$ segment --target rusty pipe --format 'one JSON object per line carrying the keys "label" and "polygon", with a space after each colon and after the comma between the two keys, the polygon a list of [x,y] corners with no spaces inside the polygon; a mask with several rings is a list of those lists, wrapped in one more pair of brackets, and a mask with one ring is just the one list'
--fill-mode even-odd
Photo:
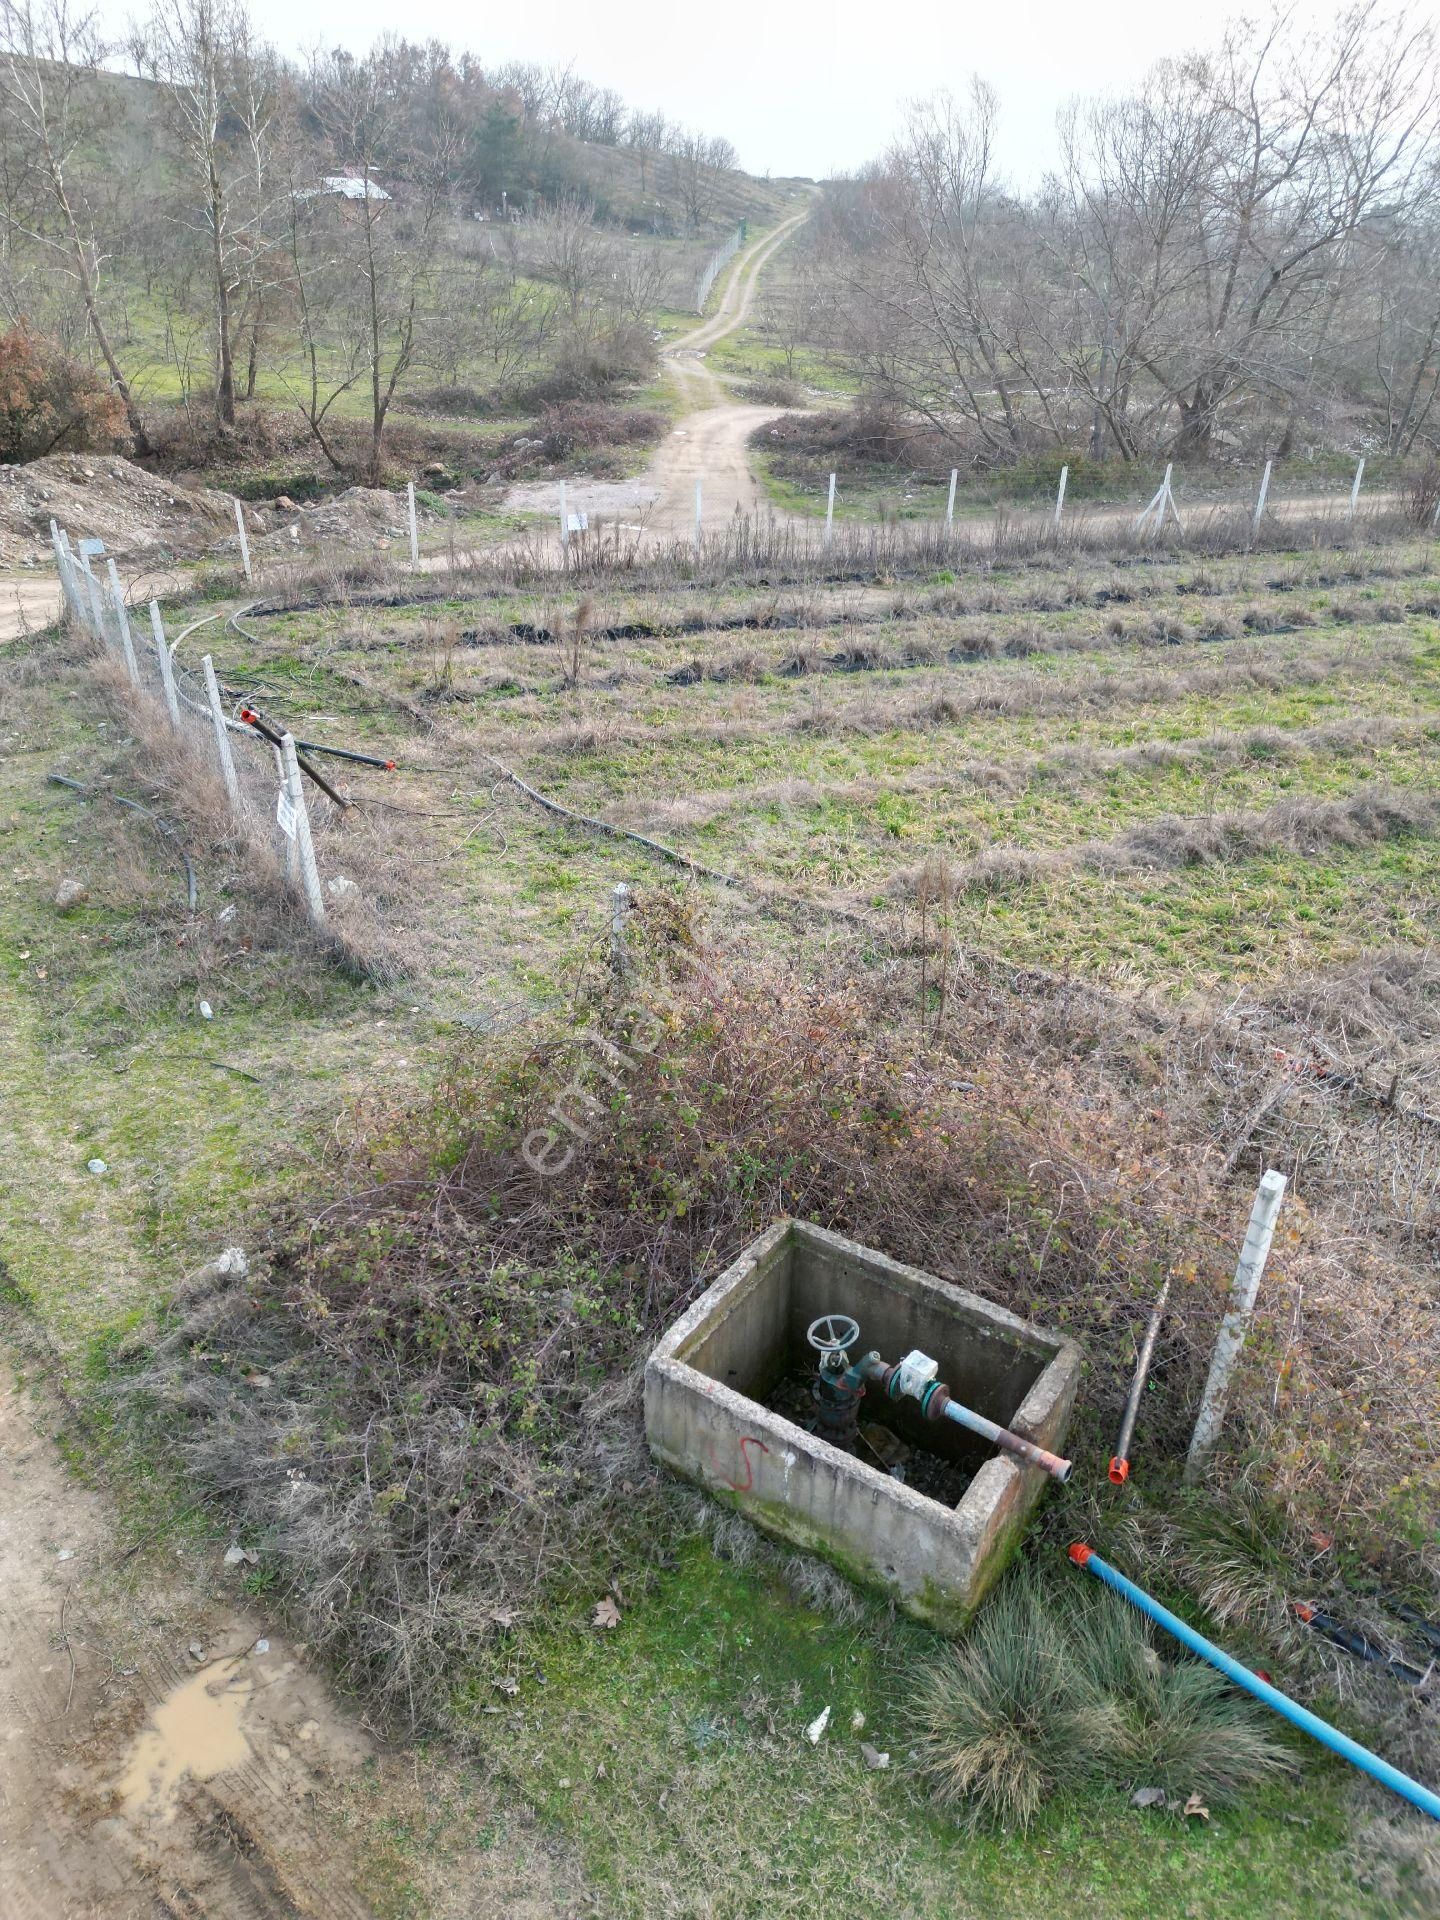
{"label": "rusty pipe", "polygon": [[948,1418],[1029,1466],[1040,1469],[1062,1484],[1071,1477],[1073,1463],[1002,1427],[955,1399],[946,1386],[933,1377],[934,1360],[926,1361],[932,1375],[927,1380],[907,1375],[906,1365],[888,1366],[874,1353],[859,1363],[866,1379],[881,1387],[889,1398],[914,1398],[928,1419]]}

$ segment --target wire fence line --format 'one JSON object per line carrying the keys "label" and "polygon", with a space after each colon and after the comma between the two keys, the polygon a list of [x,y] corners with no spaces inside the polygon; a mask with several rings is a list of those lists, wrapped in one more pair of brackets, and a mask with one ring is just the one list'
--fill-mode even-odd
{"label": "wire fence line", "polygon": [[703,314],[708,297],[719,274],[740,249],[744,235],[744,223],[738,223],[727,240],[710,256],[697,282],[695,300],[695,309],[698,314]]}
{"label": "wire fence line", "polygon": [[236,833],[247,845],[272,851],[314,928],[326,925],[326,901],[296,743],[287,731],[273,744],[225,710],[211,654],[201,656],[198,672],[176,657],[180,643],[221,614],[194,622],[171,641],[157,600],[148,602],[148,621],[133,621],[113,558],[106,557],[102,579],[91,562],[102,557],[99,541],[72,538],[52,519],[51,534],[66,615],[122,667],[134,692],[151,698],[163,712],[173,735],[199,763],[215,770],[221,780]]}

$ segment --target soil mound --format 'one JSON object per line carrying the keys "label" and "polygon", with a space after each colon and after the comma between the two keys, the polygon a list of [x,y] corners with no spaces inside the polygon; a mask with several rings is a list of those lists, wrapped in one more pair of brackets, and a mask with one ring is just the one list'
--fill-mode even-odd
{"label": "soil mound", "polygon": [[151,474],[119,456],[53,455],[22,465],[0,465],[0,566],[39,565],[50,559],[49,521],[54,518],[75,538],[97,536],[116,557],[193,553],[235,526],[233,497],[219,491],[190,489]]}

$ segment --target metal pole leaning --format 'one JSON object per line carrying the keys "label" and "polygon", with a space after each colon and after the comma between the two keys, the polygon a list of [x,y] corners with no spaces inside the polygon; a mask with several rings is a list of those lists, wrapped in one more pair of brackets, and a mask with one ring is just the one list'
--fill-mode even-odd
{"label": "metal pole leaning", "polygon": [[1139,1352],[1116,1446],[1116,1450],[1109,1463],[1108,1476],[1113,1485],[1123,1485],[1130,1472],[1129,1450],[1160,1327],[1170,1292],[1171,1280],[1167,1277],[1155,1302]]}
{"label": "metal pole leaning", "polygon": [[307,906],[312,923],[318,927],[325,924],[325,909],[295,744],[292,736],[287,732],[282,736],[281,749],[285,766],[286,784],[293,812],[302,883]]}
{"label": "metal pole leaning", "polygon": [[1254,512],[1252,534],[1258,533],[1265,511],[1271,477],[1273,461],[1267,459]]}
{"label": "metal pole leaning", "polygon": [[174,680],[173,667],[160,609],[157,601],[152,599],[149,604],[152,631],[163,691],[172,726],[178,729],[180,724],[180,714],[178,698]]}
{"label": "metal pole leaning", "polygon": [[1058,484],[1053,520],[1054,531],[1058,533],[1060,529],[1068,479],[1068,464],[1062,466]]}
{"label": "metal pole leaning", "polygon": [[244,576],[248,582],[252,577],[251,558],[242,502],[237,498],[235,502],[235,512]]}
{"label": "metal pole leaning", "polygon": [[137,689],[141,684],[125,600],[114,558],[107,558],[107,579],[114,608],[118,636],[130,680]]}
{"label": "metal pole leaning", "polygon": [[1363,456],[1358,463],[1349,499],[1348,516],[1352,521],[1356,515],[1363,476],[1366,462]]}
{"label": "metal pole leaning", "polygon": [[238,821],[241,810],[240,789],[212,657],[207,654],[202,658],[202,668],[221,769],[233,813]]}
{"label": "metal pole leaning", "polygon": [[1217,1442],[1227,1408],[1231,1376],[1243,1346],[1274,1232],[1275,1222],[1287,1185],[1286,1176],[1271,1168],[1261,1178],[1232,1285],[1230,1305],[1217,1336],[1210,1369],[1187,1456],[1184,1477],[1188,1485],[1197,1483]]}

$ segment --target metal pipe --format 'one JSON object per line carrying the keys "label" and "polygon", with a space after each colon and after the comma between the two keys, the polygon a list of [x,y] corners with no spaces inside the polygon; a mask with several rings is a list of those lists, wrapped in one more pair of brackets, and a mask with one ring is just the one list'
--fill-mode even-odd
{"label": "metal pipe", "polygon": [[908,1373],[908,1361],[895,1366],[886,1365],[875,1352],[858,1363],[863,1378],[883,1388],[888,1398],[915,1398],[925,1416],[931,1419],[948,1418],[1020,1460],[1043,1471],[1063,1484],[1071,1477],[1073,1463],[1004,1428],[954,1399],[946,1386],[935,1379],[936,1362],[920,1355],[909,1358],[923,1360],[930,1371],[926,1378]]}
{"label": "metal pipe", "polygon": [[1028,1465],[1041,1469],[1062,1484],[1069,1480],[1074,1466],[1071,1462],[1002,1427],[958,1402],[948,1397],[940,1410],[943,1415],[1023,1461]]}
{"label": "metal pipe", "polygon": [[1414,1780],[1316,1716],[1217,1647],[1108,1564],[1086,1544],[1077,1542],[1068,1549],[1069,1558],[1079,1567],[1088,1569],[1140,1611],[1238,1686],[1292,1724],[1433,1819],[1440,1821],[1440,1794]]}
{"label": "metal pipe", "polygon": [[1156,1300],[1139,1353],[1114,1454],[1110,1460],[1108,1472],[1110,1481],[1117,1486],[1124,1483],[1129,1473],[1129,1450],[1137,1418],[1141,1398],[1151,1365],[1159,1329],[1167,1302],[1171,1283],[1167,1277]]}

